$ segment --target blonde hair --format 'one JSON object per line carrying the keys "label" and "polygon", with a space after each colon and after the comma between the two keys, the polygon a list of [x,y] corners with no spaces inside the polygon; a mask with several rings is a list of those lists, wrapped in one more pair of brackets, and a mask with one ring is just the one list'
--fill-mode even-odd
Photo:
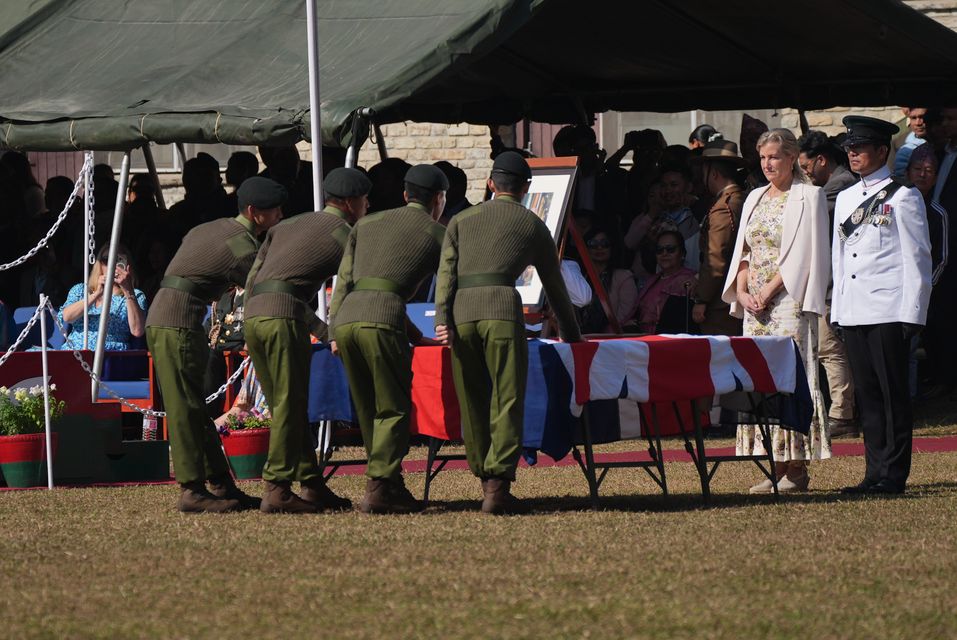
{"label": "blonde hair", "polygon": [[780,145],[781,152],[785,155],[793,158],[792,171],[792,178],[805,183],[809,182],[809,178],[800,167],[798,159],[800,152],[800,147],[794,134],[789,129],[781,128],[776,128],[765,132],[759,137],[755,147],[759,151],[764,146],[769,143],[776,143]]}
{"label": "blonde hair", "polygon": [[91,267],[88,281],[87,282],[87,293],[92,294],[96,289],[99,282],[99,278],[104,272],[104,267],[100,261],[97,259]]}

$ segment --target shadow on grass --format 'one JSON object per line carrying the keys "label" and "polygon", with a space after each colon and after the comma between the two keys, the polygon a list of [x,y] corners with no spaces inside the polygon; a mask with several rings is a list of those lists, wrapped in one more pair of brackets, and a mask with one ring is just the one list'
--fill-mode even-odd
{"label": "shadow on grass", "polygon": [[[957,492],[957,482],[939,482],[910,486],[905,494],[845,494],[838,490],[821,490],[785,495],[776,500],[770,495],[730,494],[712,494],[710,500],[705,501],[700,493],[685,493],[665,495],[640,494],[599,496],[599,511],[638,512],[681,512],[731,508],[735,509],[778,504],[784,506],[790,504],[827,504],[882,500],[914,500]],[[530,509],[530,515],[569,512],[591,511],[591,500],[586,496],[555,496],[523,499]],[[431,501],[426,513],[439,514],[444,513],[478,511],[481,503],[477,500]]]}

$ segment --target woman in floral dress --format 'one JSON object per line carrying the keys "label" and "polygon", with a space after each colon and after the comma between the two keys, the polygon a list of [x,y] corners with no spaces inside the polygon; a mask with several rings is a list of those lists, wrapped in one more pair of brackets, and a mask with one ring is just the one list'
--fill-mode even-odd
{"label": "woman in floral dress", "polygon": [[[822,190],[805,182],[804,173],[797,167],[798,145],[793,133],[784,129],[774,129],[762,135],[757,144],[762,169],[770,184],[752,191],[744,205],[741,225],[723,297],[731,306],[731,315],[744,318],[744,336],[788,336],[795,341],[803,361],[814,406],[814,412],[808,436],[772,424],[771,436],[779,492],[807,490],[810,479],[807,466],[810,460],[830,458],[831,454],[825,412],[817,374],[818,318],[824,311],[824,299],[830,276],[830,260],[826,198]],[[752,424],[738,427],[736,449],[737,455],[763,455],[767,450],[759,429]],[[752,494],[773,492],[771,480],[766,479],[751,488]]]}

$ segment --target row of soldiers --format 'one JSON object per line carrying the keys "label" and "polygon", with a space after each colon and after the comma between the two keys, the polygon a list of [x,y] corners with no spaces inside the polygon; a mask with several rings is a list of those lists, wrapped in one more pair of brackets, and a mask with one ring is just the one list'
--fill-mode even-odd
{"label": "row of soldiers", "polygon": [[[521,302],[513,283],[530,264],[538,270],[564,340],[577,341],[581,337],[561,274],[554,240],[543,222],[520,203],[531,182],[531,170],[520,154],[509,152],[497,156],[487,184],[495,198],[455,216],[446,230],[436,222],[443,212],[448,180],[434,165],[414,165],[405,176],[405,206],[366,216],[371,182],[355,169],[334,169],[324,182],[325,209],[280,222],[286,189],[268,178],[250,178],[238,189],[239,216],[203,224],[190,231],[168,268],[147,320],[147,337],[166,411],[175,476],[182,490],[178,505],[182,512],[224,512],[253,508],[266,512],[311,513],[351,508],[351,502],[328,488],[319,467],[307,417],[311,335],[327,340],[344,363],[368,459],[366,490],[358,509],[367,513],[411,513],[425,508],[404,486],[400,465],[409,448],[412,345],[451,345],[454,382],[462,410],[462,425],[469,466],[482,483],[484,513],[519,513],[523,506],[510,492],[520,455],[527,360],[527,347]],[[204,408],[203,377],[208,347],[202,325],[205,307],[233,285],[246,287],[245,332],[248,350],[272,414],[269,450],[263,473],[264,493],[261,500],[248,495],[234,484],[215,429]],[[424,280],[436,273],[436,340],[425,338],[407,318],[405,304]],[[309,302],[324,282],[338,273],[327,328],[317,317]],[[299,481],[300,491],[294,494],[291,483]]]}

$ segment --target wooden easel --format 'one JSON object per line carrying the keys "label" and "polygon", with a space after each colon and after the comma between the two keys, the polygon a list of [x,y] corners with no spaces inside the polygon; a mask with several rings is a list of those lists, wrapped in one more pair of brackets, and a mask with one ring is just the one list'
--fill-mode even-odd
{"label": "wooden easel", "polygon": [[[574,168],[565,214],[562,220],[562,228],[559,236],[558,253],[560,261],[564,256],[567,239],[570,235],[575,244],[585,270],[585,275],[600,303],[614,334],[621,335],[622,331],[616,317],[611,308],[608,295],[587,250],[585,242],[574,221],[572,213],[578,175],[577,171],[578,157],[560,157],[556,158],[536,158],[528,159],[529,166],[533,169]],[[539,312],[533,312],[526,306],[523,310],[525,314],[526,323],[533,324],[542,323],[542,337],[549,337],[551,333],[550,323],[543,321],[544,312],[548,305],[547,298]]]}

